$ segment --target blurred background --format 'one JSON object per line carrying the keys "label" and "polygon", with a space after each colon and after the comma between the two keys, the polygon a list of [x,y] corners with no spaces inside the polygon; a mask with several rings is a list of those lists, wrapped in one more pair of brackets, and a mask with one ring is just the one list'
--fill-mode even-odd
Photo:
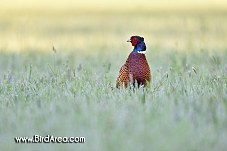
{"label": "blurred background", "polygon": [[139,0],[133,1],[127,0],[123,1],[117,0],[111,0],[107,1],[101,0],[91,0],[79,1],[67,0],[63,1],[47,0],[34,1],[24,0],[1,0],[0,11],[0,51],[12,52],[33,51],[50,51],[54,45],[58,51],[94,52],[102,51],[109,52],[119,52],[132,48],[124,42],[132,35],[139,35],[144,36],[148,46],[152,50],[163,50],[167,51],[172,50],[187,51],[208,50],[221,50],[226,49],[227,31],[227,20],[226,15],[227,5],[227,1],[223,0],[173,0],[170,2],[167,0],[154,1],[156,0]]}

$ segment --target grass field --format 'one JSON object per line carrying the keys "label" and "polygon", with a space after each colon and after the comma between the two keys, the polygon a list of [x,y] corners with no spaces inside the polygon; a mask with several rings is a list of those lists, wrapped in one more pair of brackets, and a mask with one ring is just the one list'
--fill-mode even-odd
{"label": "grass field", "polygon": [[[197,151],[224,151],[227,147],[227,29],[227,13],[223,12],[204,13],[194,12],[174,12],[170,13],[154,12],[110,12],[100,13],[68,11],[64,12],[59,11],[55,12],[36,11],[32,12],[2,12],[0,14],[0,147],[0,151],[15,150],[21,151],[30,150],[73,150],[100,151],[131,150],[139,151],[154,150],[167,151],[172,150]],[[152,78],[151,87],[146,93],[138,89],[133,92],[129,90],[112,90],[115,84],[119,69],[126,59],[132,48],[126,41],[130,36],[136,34],[144,36],[147,46],[147,58],[152,70]],[[14,137],[21,136],[30,137],[36,134],[43,136],[49,135],[60,136],[82,136],[86,138],[86,142],[82,144],[15,144]],[[56,52],[52,51],[54,45]]]}

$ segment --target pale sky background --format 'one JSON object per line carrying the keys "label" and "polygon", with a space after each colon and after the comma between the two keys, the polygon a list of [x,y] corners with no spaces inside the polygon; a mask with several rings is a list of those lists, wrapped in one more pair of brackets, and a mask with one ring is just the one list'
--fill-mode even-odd
{"label": "pale sky background", "polygon": [[181,10],[188,9],[219,9],[226,10],[227,8],[227,0],[0,0],[0,8],[3,9],[25,8],[41,8],[46,9],[50,8],[51,9],[80,8],[105,9],[118,8],[123,9],[130,8],[134,9],[138,7],[140,7],[148,9],[183,9]]}

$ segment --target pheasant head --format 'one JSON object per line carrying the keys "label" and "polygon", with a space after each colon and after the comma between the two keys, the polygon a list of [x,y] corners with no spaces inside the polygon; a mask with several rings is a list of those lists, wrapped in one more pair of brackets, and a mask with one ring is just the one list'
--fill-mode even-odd
{"label": "pheasant head", "polygon": [[127,42],[131,42],[132,46],[134,46],[133,52],[136,52],[144,54],[146,53],[146,45],[144,41],[144,38],[139,36],[130,36],[132,37],[128,40],[127,41]]}

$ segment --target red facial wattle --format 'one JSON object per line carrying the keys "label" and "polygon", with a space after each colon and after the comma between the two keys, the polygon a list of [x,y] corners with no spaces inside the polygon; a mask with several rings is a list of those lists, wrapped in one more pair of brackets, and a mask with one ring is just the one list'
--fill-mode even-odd
{"label": "red facial wattle", "polygon": [[132,46],[136,46],[138,41],[138,38],[134,36],[132,36],[131,39]]}

